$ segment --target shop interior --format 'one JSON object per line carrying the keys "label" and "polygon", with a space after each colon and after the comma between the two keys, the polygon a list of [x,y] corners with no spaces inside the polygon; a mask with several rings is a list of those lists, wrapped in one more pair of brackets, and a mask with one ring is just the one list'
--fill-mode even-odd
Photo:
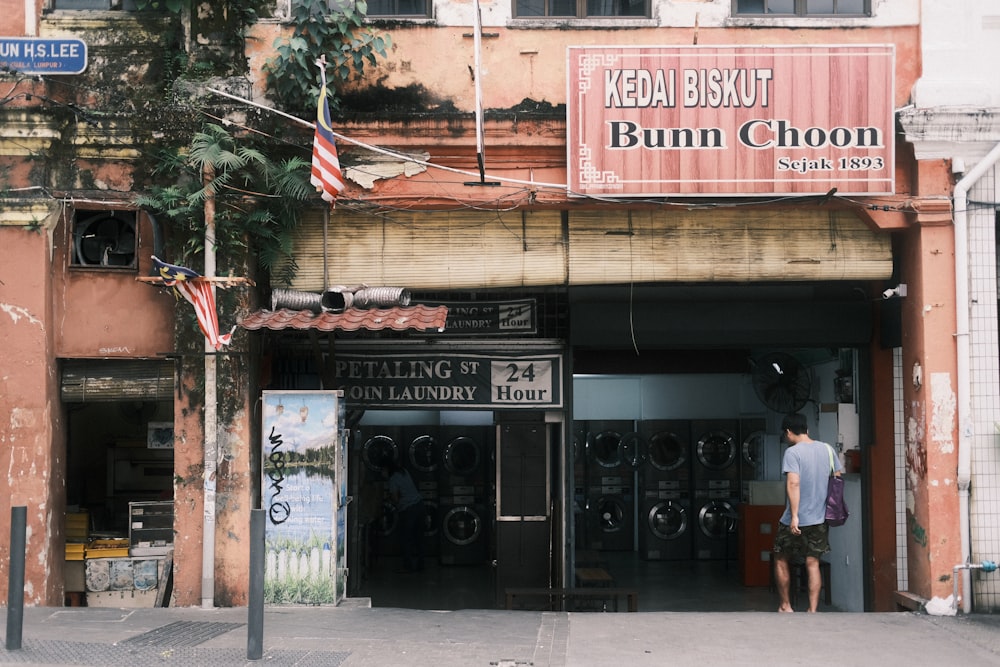
{"label": "shop interior", "polygon": [[[861,508],[860,480],[854,462],[859,447],[854,378],[857,362],[851,349],[760,350],[750,357],[763,367],[740,372],[575,376],[570,453],[551,459],[572,461],[574,584],[637,589],[639,611],[773,611],[777,600],[770,586],[769,536],[783,508],[785,494],[779,465],[783,449],[776,433],[786,411],[803,411],[809,418],[813,437],[833,444],[848,467],[855,507]],[[492,413],[370,411],[366,413],[352,435],[361,481],[376,488],[359,493],[364,536],[354,547],[356,577],[349,595],[370,597],[374,606],[444,609],[500,607],[505,601],[497,586],[495,531],[496,484]],[[399,544],[391,506],[379,508],[379,459],[393,455],[411,471],[426,501],[424,553],[428,567],[421,573],[399,573]],[[845,568],[843,562],[861,563],[861,516],[831,538],[832,595],[820,597],[823,607],[863,611],[861,567]],[[581,573],[601,573],[596,581],[581,581]],[[549,549],[557,553],[557,530]],[[597,601],[603,611],[609,602]]]}
{"label": "shop interior", "polygon": [[[766,549],[752,540],[775,522],[784,502],[777,431],[783,412],[792,407],[807,414],[815,437],[837,446],[850,472],[859,446],[857,404],[852,378],[857,376],[857,355],[850,349],[807,349],[751,352],[747,358],[765,361],[796,377],[778,377],[782,387],[769,394],[760,371],[577,375],[573,383],[573,422],[551,442],[553,517],[550,562],[560,561],[561,529],[571,533],[568,568],[605,571],[610,580],[598,584],[639,590],[639,611],[772,611],[775,604]],[[444,609],[503,607],[504,601],[496,570],[496,425],[493,411],[367,411],[351,426],[348,473],[351,497],[348,537],[348,596],[370,598],[374,606]],[[163,595],[163,563],[173,538],[172,503],[173,473],[172,402],[118,400],[67,404],[67,602],[100,606],[103,594],[115,605],[128,583],[130,597]],[[384,457],[393,456],[409,470],[425,499],[424,572],[401,574],[398,537],[392,507],[384,502]],[[863,611],[862,501],[859,475],[852,475],[856,522],[837,530],[832,561],[835,609]],[[86,558],[121,561],[118,572],[91,572],[83,567]],[[572,521],[562,525],[559,488],[572,488]]]}
{"label": "shop interior", "polygon": [[173,402],[113,399],[66,403],[67,421],[66,534],[65,588],[68,605],[119,606],[127,596],[127,603],[154,606],[156,595],[168,595],[165,563],[173,544]]}

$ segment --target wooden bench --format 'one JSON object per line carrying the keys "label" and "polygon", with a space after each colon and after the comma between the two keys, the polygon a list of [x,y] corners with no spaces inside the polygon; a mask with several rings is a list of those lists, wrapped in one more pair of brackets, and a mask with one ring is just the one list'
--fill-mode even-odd
{"label": "wooden bench", "polygon": [[578,587],[613,587],[614,583],[613,577],[604,568],[596,567],[584,567],[576,569],[576,582]]}
{"label": "wooden bench", "polygon": [[579,600],[609,600],[613,601],[614,612],[619,611],[619,599],[623,597],[627,599],[628,612],[638,612],[638,593],[636,589],[602,587],[574,587],[570,588],[505,588],[506,602],[506,609],[510,610],[514,608],[514,599],[520,597],[538,597],[547,598],[548,609],[558,611],[569,611],[566,607],[568,602]]}

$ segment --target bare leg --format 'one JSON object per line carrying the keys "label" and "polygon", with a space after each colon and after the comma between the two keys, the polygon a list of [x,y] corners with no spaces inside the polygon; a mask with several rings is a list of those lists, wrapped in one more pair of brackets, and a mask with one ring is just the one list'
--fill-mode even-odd
{"label": "bare leg", "polygon": [[817,612],[820,594],[822,586],[820,563],[819,559],[815,557],[806,557],[806,564],[808,577],[809,612],[813,613]]}
{"label": "bare leg", "polygon": [[774,572],[775,580],[779,595],[779,612],[793,612],[794,610],[790,602],[790,569],[788,557],[781,554],[774,554]]}

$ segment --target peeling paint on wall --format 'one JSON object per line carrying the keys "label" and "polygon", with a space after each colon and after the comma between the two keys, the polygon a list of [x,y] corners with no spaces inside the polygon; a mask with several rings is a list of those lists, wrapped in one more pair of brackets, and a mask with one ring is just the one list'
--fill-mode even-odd
{"label": "peeling paint on wall", "polygon": [[918,401],[912,401],[907,422],[906,443],[907,505],[911,512],[914,510],[913,489],[919,488],[926,476],[927,466],[923,410],[923,403]]}
{"label": "peeling paint on wall", "polygon": [[17,325],[22,318],[27,320],[27,323],[39,326],[44,332],[44,325],[41,320],[34,317],[27,309],[10,304],[2,303],[0,306],[0,311],[4,312],[9,315],[14,323]]}
{"label": "peeling paint on wall", "polygon": [[942,454],[954,453],[955,447],[953,436],[953,429],[956,411],[956,396],[952,388],[950,373],[932,373],[930,379],[930,388],[932,404],[930,427],[930,440]]}

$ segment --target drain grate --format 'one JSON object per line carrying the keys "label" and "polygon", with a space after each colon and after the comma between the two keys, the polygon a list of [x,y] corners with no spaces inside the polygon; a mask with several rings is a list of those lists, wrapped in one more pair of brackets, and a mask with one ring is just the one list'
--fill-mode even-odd
{"label": "drain grate", "polygon": [[244,625],[240,623],[178,621],[116,643],[121,646],[166,647],[192,647]]}

